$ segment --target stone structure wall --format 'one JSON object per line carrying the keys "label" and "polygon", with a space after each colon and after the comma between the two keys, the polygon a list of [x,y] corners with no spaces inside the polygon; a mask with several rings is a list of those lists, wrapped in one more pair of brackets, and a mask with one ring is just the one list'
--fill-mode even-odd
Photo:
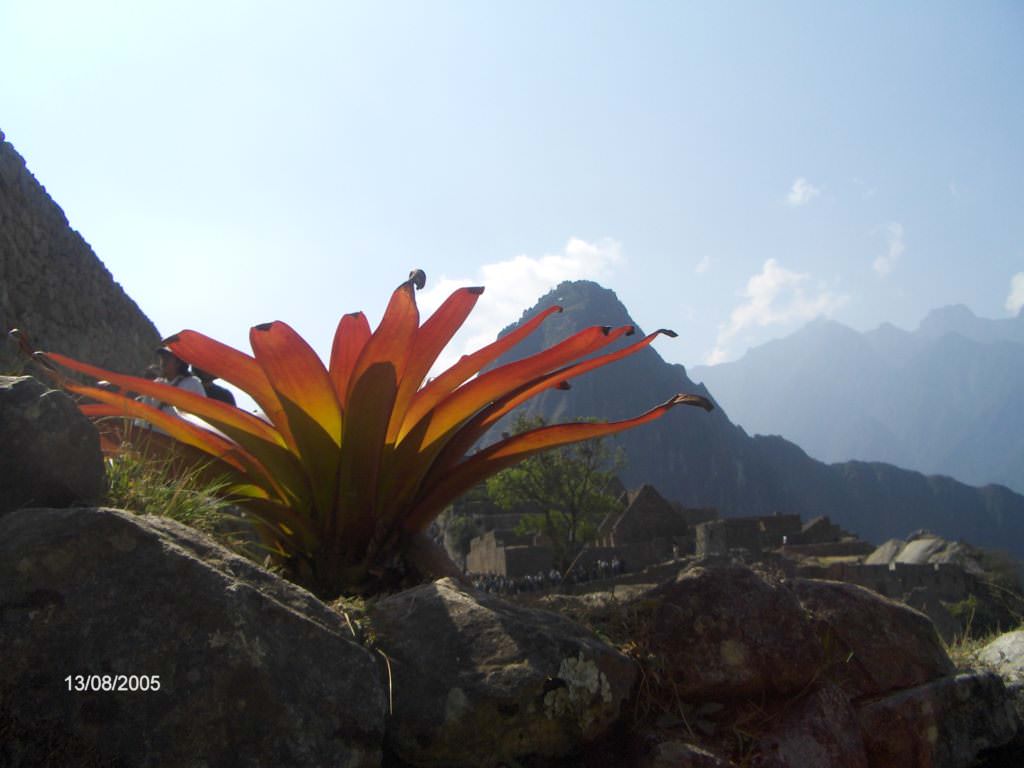
{"label": "stone structure wall", "polygon": [[119,286],[83,238],[71,228],[63,212],[27,168],[24,161],[0,131],[0,324],[4,337],[0,342],[0,371],[20,371],[22,363],[13,344],[6,339],[7,330],[17,327],[28,333],[35,348],[60,352],[103,367],[138,374],[155,359],[153,353],[161,338],[155,326]]}
{"label": "stone structure wall", "polygon": [[801,532],[802,524],[799,515],[776,515],[770,516],[727,518],[702,523],[696,526],[696,555],[703,557],[711,557],[724,556],[732,550],[745,550],[751,555],[758,555],[763,551],[777,548],[782,545],[785,538]]}
{"label": "stone structure wall", "polygon": [[872,553],[875,549],[873,544],[854,538],[849,538],[838,541],[831,541],[818,544],[786,544],[783,551],[787,556],[812,557],[863,557]]}
{"label": "stone structure wall", "polygon": [[711,557],[724,556],[732,550],[742,549],[754,556],[761,554],[761,530],[756,518],[730,518],[699,524],[696,528],[696,554],[700,557]]}
{"label": "stone structure wall", "polygon": [[516,534],[511,531],[503,531],[491,530],[472,540],[466,559],[466,570],[471,573],[489,573],[512,578],[525,575],[531,575],[551,568],[553,561],[552,550],[548,547],[536,546],[532,544],[532,536]]}
{"label": "stone structure wall", "polygon": [[796,514],[777,515],[754,517],[762,534],[762,546],[766,548],[776,548],[782,544],[784,537],[791,537],[802,532],[803,524],[800,515]]}
{"label": "stone structure wall", "polygon": [[885,596],[898,599],[916,589],[926,589],[932,591],[943,599],[953,602],[965,599],[970,594],[977,591],[977,580],[956,564],[910,564],[896,563],[889,565],[873,565],[838,563],[823,567],[808,566],[800,569],[800,574],[806,577],[821,578],[858,584]]}
{"label": "stone structure wall", "polygon": [[684,513],[676,508],[666,500],[651,486],[645,484],[638,490],[625,495],[626,506],[622,511],[609,514],[599,527],[597,545],[608,547],[618,547],[645,542],[660,538],[684,538],[691,535],[691,530]]}
{"label": "stone structure wall", "polygon": [[844,533],[840,527],[831,522],[828,516],[819,516],[806,523],[798,533],[789,537],[789,542],[796,544],[821,544],[838,541],[842,538]]}
{"label": "stone structure wall", "polygon": [[532,575],[549,571],[554,565],[552,548],[529,545],[512,545],[504,548],[504,570],[497,572],[510,578]]}

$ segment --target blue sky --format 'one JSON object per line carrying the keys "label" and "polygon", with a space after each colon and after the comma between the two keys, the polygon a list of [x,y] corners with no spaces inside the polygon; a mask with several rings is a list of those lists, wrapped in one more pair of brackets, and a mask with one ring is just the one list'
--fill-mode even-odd
{"label": "blue sky", "polygon": [[691,364],[731,359],[822,314],[864,330],[887,320],[912,329],[931,308],[961,302],[985,317],[1009,317],[1024,301],[1024,3],[904,3],[294,2],[6,2],[0,3],[0,127],[111,272],[165,334],[190,326],[245,349],[249,325],[285,319],[325,353],[340,314],[361,309],[376,323],[391,290],[415,265],[429,274],[420,305],[431,308],[456,284],[485,284],[488,293],[456,348],[488,338],[561,279],[593,278],[614,289],[643,328],[673,327],[681,337],[657,343],[666,360]]}

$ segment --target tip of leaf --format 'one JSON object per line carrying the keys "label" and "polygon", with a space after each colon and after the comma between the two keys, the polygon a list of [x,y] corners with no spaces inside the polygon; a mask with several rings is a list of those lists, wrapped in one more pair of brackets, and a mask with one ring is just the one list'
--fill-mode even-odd
{"label": "tip of leaf", "polygon": [[611,331],[612,330],[611,326],[601,326],[600,329],[603,335],[607,336]]}
{"label": "tip of leaf", "polygon": [[161,341],[161,346],[167,346],[176,342],[180,341],[180,334],[174,334],[166,338]]}
{"label": "tip of leaf", "polygon": [[275,323],[273,322],[268,322],[266,323],[262,323],[257,325],[253,327],[253,330],[258,331],[269,331]]}
{"label": "tip of leaf", "polygon": [[467,288],[468,292],[475,295],[479,295],[483,294],[485,290],[483,286],[475,286]]}
{"label": "tip of leaf", "polygon": [[708,399],[702,396],[690,394],[678,394],[665,403],[672,406],[679,405],[686,405],[698,407],[710,412],[714,409],[712,402]]}
{"label": "tip of leaf", "polygon": [[665,335],[671,338],[675,338],[679,335],[676,332],[670,329],[659,329],[658,333]]}
{"label": "tip of leaf", "polygon": [[408,281],[418,289],[423,289],[426,281],[426,273],[421,269],[412,269],[409,274]]}
{"label": "tip of leaf", "polygon": [[571,389],[571,384],[567,381],[560,381],[556,386],[557,389],[562,390],[567,390]]}

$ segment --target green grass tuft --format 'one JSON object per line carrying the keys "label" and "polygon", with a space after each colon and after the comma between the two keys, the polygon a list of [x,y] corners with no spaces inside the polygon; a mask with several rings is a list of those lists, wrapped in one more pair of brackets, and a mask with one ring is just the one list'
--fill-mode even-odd
{"label": "green grass tuft", "polygon": [[236,518],[231,504],[224,497],[228,484],[223,481],[203,481],[201,470],[176,471],[171,462],[126,453],[106,460],[109,488],[106,500],[108,505],[140,514],[149,514],[172,519],[215,536],[222,532],[229,518]]}

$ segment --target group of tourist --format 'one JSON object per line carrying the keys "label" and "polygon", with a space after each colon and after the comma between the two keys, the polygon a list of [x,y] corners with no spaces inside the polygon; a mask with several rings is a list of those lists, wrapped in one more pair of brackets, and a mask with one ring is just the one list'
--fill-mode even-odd
{"label": "group of tourist", "polygon": [[510,595],[551,590],[564,584],[575,584],[612,577],[625,572],[625,562],[618,557],[614,557],[610,560],[599,559],[591,563],[589,567],[572,567],[564,574],[556,568],[534,574],[510,578],[506,576],[492,573],[466,573],[467,577],[476,588],[491,593]]}
{"label": "group of tourist", "polygon": [[[235,405],[235,399],[230,390],[217,384],[213,375],[201,369],[192,367],[167,347],[156,349],[157,363],[149,366],[144,373],[145,377],[159,383],[167,384],[191,393]],[[173,406],[150,396],[140,396],[138,400],[171,415],[180,416],[180,412]],[[136,420],[137,426],[150,426],[146,421]],[[100,382],[101,386],[111,386],[105,382]]]}
{"label": "group of tourist", "polygon": [[[166,383],[178,388],[234,405],[235,401],[233,394],[226,388],[215,383],[215,376],[198,368],[193,368],[167,347],[162,347],[157,350],[158,363],[147,370],[147,374],[154,374],[149,377],[160,383]],[[154,402],[152,404],[166,411],[172,407],[165,404]]]}

